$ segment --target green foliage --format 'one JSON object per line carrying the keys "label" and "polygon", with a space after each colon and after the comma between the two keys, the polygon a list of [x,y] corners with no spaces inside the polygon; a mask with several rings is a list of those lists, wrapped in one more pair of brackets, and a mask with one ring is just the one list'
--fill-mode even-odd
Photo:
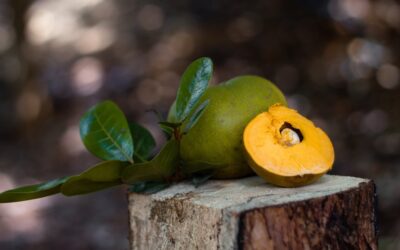
{"label": "green foliage", "polygon": [[61,191],[64,195],[68,196],[84,194],[101,190],[107,188],[122,184],[120,177],[122,169],[129,163],[118,161],[106,161],[100,163],[89,169],[85,171],[79,175],[71,177],[61,186]]}
{"label": "green foliage", "polygon": [[63,183],[69,178],[67,177],[64,177],[46,182],[39,184],[26,186],[13,189],[6,191],[0,194],[0,203],[13,202],[23,201],[28,200],[40,198],[52,195],[60,192],[60,188]]}
{"label": "green foliage", "polygon": [[157,124],[174,129],[180,127],[182,123],[183,122],[177,122],[177,123],[165,121],[162,121]]}
{"label": "green foliage", "polygon": [[211,77],[213,69],[213,65],[211,59],[204,57],[196,60],[189,65],[183,74],[181,79],[180,84],[177,95],[176,104],[176,116],[179,122],[183,122],[190,113],[207,88],[208,87],[208,83]]}
{"label": "green foliage", "polygon": [[169,140],[172,136],[174,133],[174,128],[172,128],[170,127],[159,123],[159,125],[161,129],[164,133],[166,137],[167,140]]}
{"label": "green foliage", "polygon": [[180,145],[180,155],[182,162],[182,172],[191,172],[195,169],[199,169],[205,164],[198,164],[205,162],[211,164],[214,169],[221,166],[225,167],[215,172],[214,178],[238,178],[254,173],[247,163],[243,151],[243,132],[247,124],[258,114],[267,110],[272,105],[278,103],[285,104],[286,102],[284,97],[277,87],[272,83],[265,79],[257,76],[239,76],[219,85],[208,88],[198,103],[195,109],[208,99],[210,102],[195,125],[188,132],[181,136]]}
{"label": "green foliage", "polygon": [[149,131],[147,129],[136,123],[130,123],[129,126],[132,135],[133,143],[135,151],[134,150],[133,158],[135,162],[145,162],[149,157],[152,151],[156,145],[156,143],[153,137]]}
{"label": "green foliage", "polygon": [[199,106],[195,111],[190,117],[189,120],[184,128],[183,133],[187,133],[198,121],[207,107],[209,103],[209,101],[208,99],[199,105]]}
{"label": "green foliage", "polygon": [[[182,135],[190,130],[197,122],[208,105],[208,100],[204,101],[194,112],[193,110],[206,90],[212,73],[212,61],[208,58],[199,58],[189,65],[183,74],[174,107],[177,119],[172,122],[160,121],[159,125],[169,139],[157,155],[149,161],[150,156],[156,145],[155,140],[147,129],[135,123],[128,124],[126,117],[116,104],[110,101],[104,101],[90,108],[82,117],[80,121],[80,132],[83,143],[91,153],[104,161],[77,175],[69,177],[64,177],[40,184],[17,188],[0,193],[0,202],[13,202],[39,198],[61,192],[67,196],[85,194],[101,190],[125,183],[130,184],[130,192],[153,193],[168,187],[175,174],[177,174],[180,161],[180,140]],[[208,176],[201,176],[193,183],[201,183],[208,179]],[[185,126],[182,132],[183,123]]]}
{"label": "green foliage", "polygon": [[135,183],[139,181],[163,181],[172,176],[175,172],[179,163],[179,142],[173,139],[166,143],[159,153],[150,161],[131,165],[125,168],[122,173],[122,178],[123,182],[130,184]]}
{"label": "green foliage", "polygon": [[103,160],[116,160],[134,162],[132,157],[134,151],[132,138],[127,121],[123,113],[116,104],[110,101],[105,101],[98,104],[87,111],[81,119],[80,124],[80,132],[82,140],[87,149],[93,154]]}

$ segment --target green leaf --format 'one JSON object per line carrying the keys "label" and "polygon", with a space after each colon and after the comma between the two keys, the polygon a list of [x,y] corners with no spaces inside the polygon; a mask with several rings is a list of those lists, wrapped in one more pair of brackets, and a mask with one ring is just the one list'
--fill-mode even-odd
{"label": "green leaf", "polygon": [[206,57],[204,57],[196,60],[189,65],[183,74],[181,79],[179,88],[177,93],[176,106],[176,116],[178,121],[182,122],[191,112],[193,108],[206,90],[213,71],[213,65],[211,59]]}
{"label": "green leaf", "polygon": [[176,100],[174,100],[174,101],[170,107],[167,117],[167,121],[170,122],[174,123],[178,122],[178,118],[176,116]]}
{"label": "green leaf", "polygon": [[117,186],[121,184],[120,182],[94,182],[84,179],[80,179],[82,180],[73,180],[73,182],[69,183],[66,189],[66,191],[62,191],[62,192],[65,196],[69,196],[80,195],[86,194],[99,191]]}
{"label": "green leaf", "polygon": [[132,137],[130,133],[128,123],[123,113],[116,104],[110,101],[104,101],[93,107],[84,114],[80,122],[80,132],[83,143],[90,152],[101,159],[106,160],[116,160],[133,162],[132,156],[134,151]]}
{"label": "green leaf", "polygon": [[26,186],[13,189],[4,192],[0,194],[0,203],[13,202],[23,201],[28,200],[39,198],[52,195],[60,192],[60,186],[70,177],[64,177],[56,179],[50,181],[39,184]]}
{"label": "green leaf", "polygon": [[209,103],[209,102],[208,98],[207,100],[200,104],[198,108],[196,110],[191,116],[189,119],[189,120],[185,126],[183,133],[187,133],[198,121],[199,119],[202,115]]}
{"label": "green leaf", "polygon": [[159,124],[159,125],[161,129],[164,133],[166,137],[167,140],[169,140],[172,136],[174,132],[174,129],[170,127],[166,126],[162,124]]}
{"label": "green leaf", "polygon": [[166,127],[175,128],[179,127],[182,123],[181,122],[173,123],[175,122],[160,121],[162,122],[158,122],[158,124]]}
{"label": "green leaf", "polygon": [[140,181],[142,182],[138,182],[131,185],[129,189],[130,192],[140,193],[147,194],[151,194],[156,193],[170,186],[169,185],[169,184],[165,182],[153,181]]}
{"label": "green leaf", "polygon": [[136,123],[130,123],[129,126],[132,135],[135,151],[133,157],[136,163],[137,162],[142,162],[146,161],[149,157],[152,151],[156,145],[156,143],[153,137],[149,131],[147,129]]}
{"label": "green leaf", "polygon": [[61,191],[64,195],[68,196],[84,194],[97,191],[108,188],[118,185],[122,183],[120,178],[122,169],[129,164],[125,162],[115,161],[106,161],[100,163],[76,176],[70,178],[61,186]]}
{"label": "green leaf", "polygon": [[176,140],[172,139],[166,143],[159,153],[150,161],[142,163],[135,164],[128,166],[123,170],[122,175],[122,179],[124,183],[131,184],[140,181],[162,181],[172,176],[175,172],[178,166],[179,162],[179,144]]}
{"label": "green leaf", "polygon": [[166,136],[167,140],[169,140],[172,136],[174,134],[174,130],[181,126],[183,124],[180,122],[174,122],[162,121],[157,123],[159,124],[159,125],[162,130]]}

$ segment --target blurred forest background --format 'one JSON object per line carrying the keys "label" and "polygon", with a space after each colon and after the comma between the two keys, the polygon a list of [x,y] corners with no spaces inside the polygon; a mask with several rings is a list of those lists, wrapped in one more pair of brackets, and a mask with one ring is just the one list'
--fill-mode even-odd
{"label": "blurred forest background", "polygon": [[[366,0],[319,0],[219,1],[69,0],[2,0],[0,4],[0,190],[43,181],[80,172],[98,160],[86,152],[80,140],[78,128],[80,115],[92,105],[104,99],[111,99],[118,103],[130,119],[139,122],[151,130],[160,145],[163,135],[156,125],[157,117],[148,110],[155,109],[165,115],[174,98],[182,71],[194,59],[201,56],[210,56],[215,62],[214,84],[241,74],[257,74],[274,81],[285,93],[291,106],[310,118],[331,136],[336,150],[336,161],[332,174],[359,176],[373,179],[377,185],[380,243],[381,249],[400,249],[400,126],[400,3],[393,0],[372,1]],[[116,189],[80,197],[65,198],[60,195],[33,201],[0,205],[0,249],[127,249],[128,215],[124,188]]]}

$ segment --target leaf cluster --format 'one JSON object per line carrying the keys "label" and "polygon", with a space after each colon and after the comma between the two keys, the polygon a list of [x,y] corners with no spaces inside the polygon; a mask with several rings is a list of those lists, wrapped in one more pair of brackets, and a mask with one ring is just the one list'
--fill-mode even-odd
{"label": "leaf cluster", "polygon": [[[133,122],[129,122],[119,107],[111,101],[104,101],[90,108],[82,117],[80,121],[80,132],[81,138],[87,150],[102,161],[79,174],[60,178],[34,185],[20,187],[0,193],[0,202],[14,202],[39,198],[59,193],[68,196],[85,194],[102,190],[123,184],[130,184],[130,191],[148,193],[156,192],[166,187],[172,182],[183,178],[180,171],[179,144],[182,137],[195,125],[208,105],[209,100],[198,103],[207,88],[212,74],[213,66],[211,59],[204,57],[196,60],[189,65],[182,75],[175,103],[176,122],[159,121],[159,126],[169,135],[169,139],[159,152],[152,157],[156,144],[155,140],[151,134],[145,127]],[[196,185],[206,180],[210,175],[205,175],[192,179]]]}

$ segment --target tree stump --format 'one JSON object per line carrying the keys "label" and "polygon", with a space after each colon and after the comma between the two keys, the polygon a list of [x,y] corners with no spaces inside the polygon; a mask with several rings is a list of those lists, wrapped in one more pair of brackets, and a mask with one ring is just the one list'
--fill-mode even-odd
{"label": "tree stump", "polygon": [[299,188],[281,188],[268,185],[259,176],[235,180],[211,180],[196,188],[187,182],[174,185],[167,189],[152,195],[145,195],[133,193],[129,194],[130,232],[130,249],[205,249],[209,250],[218,249],[370,249],[377,249],[377,242],[375,208],[375,187],[372,181],[353,177],[325,175],[317,183]]}

